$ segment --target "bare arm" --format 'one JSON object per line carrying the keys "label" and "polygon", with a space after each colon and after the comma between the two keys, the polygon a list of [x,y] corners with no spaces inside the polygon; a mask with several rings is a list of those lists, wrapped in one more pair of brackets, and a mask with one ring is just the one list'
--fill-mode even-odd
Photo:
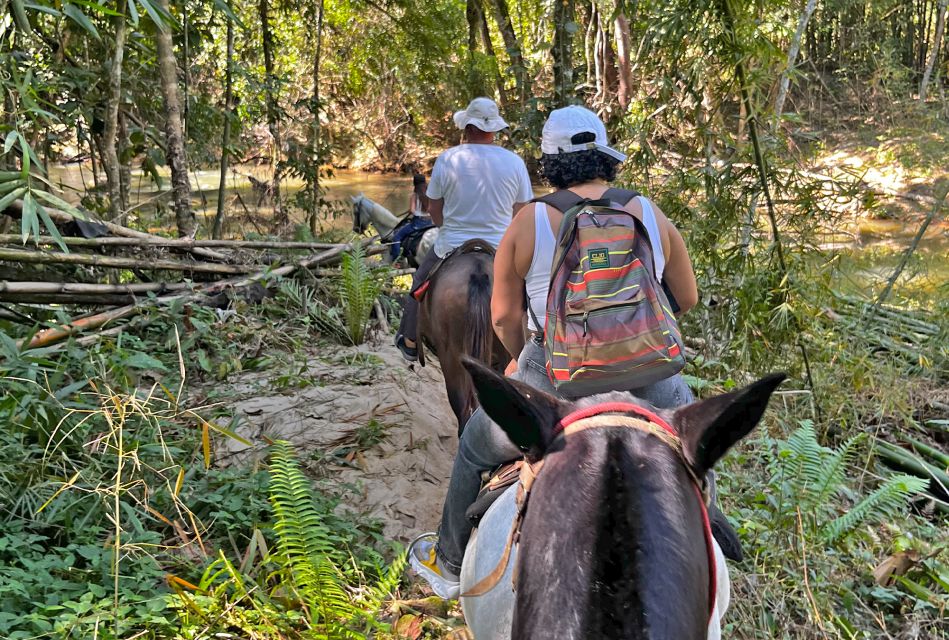
{"label": "bare arm", "polygon": [[444,198],[437,199],[429,199],[429,208],[428,212],[433,222],[437,227],[441,227],[443,224],[443,214]]}
{"label": "bare arm", "polygon": [[516,216],[521,209],[525,207],[528,203],[524,202],[515,202],[512,210],[513,216]]}
{"label": "bare arm", "polygon": [[494,262],[494,273],[493,290],[491,303],[492,317],[495,332],[512,358],[516,359],[522,350],[525,342],[524,329],[524,309],[525,281],[516,268],[516,239],[523,224],[519,224],[516,216],[514,221],[505,234],[498,248]]}
{"label": "bare arm", "polygon": [[664,279],[680,307],[679,316],[683,315],[698,303],[697,284],[689,255],[683,238],[678,230],[670,222],[667,227],[670,246],[664,273]]}

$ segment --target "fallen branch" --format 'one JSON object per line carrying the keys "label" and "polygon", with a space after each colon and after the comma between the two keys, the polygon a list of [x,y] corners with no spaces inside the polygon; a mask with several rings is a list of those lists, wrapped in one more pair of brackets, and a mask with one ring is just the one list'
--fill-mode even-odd
{"label": "fallen branch", "polygon": [[225,274],[233,275],[253,272],[258,266],[220,264],[205,262],[189,262],[166,259],[141,259],[116,256],[107,256],[95,254],[81,254],[54,252],[45,252],[4,248],[0,248],[0,260],[24,263],[57,264],[77,264],[116,268],[156,270],[165,270]]}
{"label": "fallen branch", "polygon": [[[331,277],[340,275],[341,271],[338,269],[316,269],[309,272],[318,277]],[[414,274],[417,270],[414,268],[408,268],[404,269],[390,270],[385,272],[386,277],[391,277]]]}
{"label": "fallen branch", "polygon": [[[263,249],[312,250],[323,250],[337,247],[340,243],[298,242],[264,241],[250,240],[196,240],[185,238],[164,238],[155,236],[150,238],[118,237],[84,238],[67,236],[61,239],[68,246],[93,247],[117,246],[146,247],[163,247],[185,249],[204,247]],[[60,244],[52,236],[42,236],[38,238],[29,238],[25,244],[29,246],[52,246]],[[10,244],[23,245],[22,236],[15,234],[0,234],[0,244]]]}
{"label": "fallen branch", "polygon": [[[134,316],[141,313],[151,306],[180,300],[185,302],[197,300],[204,296],[219,293],[229,289],[236,289],[246,287],[262,281],[290,275],[298,270],[332,263],[339,259],[343,253],[358,244],[365,246],[377,240],[378,236],[334,248],[311,256],[295,263],[271,270],[264,270],[246,277],[238,277],[198,286],[194,292],[182,293],[165,297],[145,300],[119,308],[85,317],[61,326],[38,331],[25,346],[25,340],[20,340],[17,344],[18,348],[35,348],[47,346],[81,332],[95,330],[111,322]],[[386,247],[379,245],[367,249],[368,256],[386,251]]]}
{"label": "fallen branch", "polygon": [[[107,229],[115,236],[144,239],[153,239],[164,240],[159,236],[138,231],[113,223],[99,220],[89,217],[88,221],[101,225]],[[195,255],[208,259],[220,261],[228,261],[228,256],[219,252],[199,247],[182,249]],[[46,211],[55,222],[64,223],[74,222],[76,218],[69,213],[48,207],[44,207]],[[19,219],[22,214],[22,201],[18,200],[10,204],[2,213]]]}

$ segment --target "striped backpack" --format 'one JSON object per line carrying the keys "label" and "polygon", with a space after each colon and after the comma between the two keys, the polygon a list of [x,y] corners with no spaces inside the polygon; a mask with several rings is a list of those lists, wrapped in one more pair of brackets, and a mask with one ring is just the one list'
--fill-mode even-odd
{"label": "striped backpack", "polygon": [[564,212],[554,255],[546,309],[545,342],[548,375],[559,393],[569,397],[640,388],[678,373],[685,365],[682,338],[669,299],[661,283],[664,261],[656,216],[648,200],[642,197],[643,221],[621,208],[639,194],[633,191],[610,188],[600,200],[590,201],[565,190],[538,199]]}

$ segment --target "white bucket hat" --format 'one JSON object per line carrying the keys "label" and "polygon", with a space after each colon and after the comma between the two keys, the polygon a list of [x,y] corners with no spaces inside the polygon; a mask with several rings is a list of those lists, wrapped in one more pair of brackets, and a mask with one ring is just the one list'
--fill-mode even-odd
{"label": "white bucket hat", "polygon": [[[595,149],[621,162],[627,159],[626,155],[608,146],[605,126],[595,113],[582,106],[568,106],[551,112],[543,128],[541,144],[541,151],[545,154],[553,154],[568,153]],[[574,137],[583,133],[589,133],[594,135],[594,141],[573,143]]]}
{"label": "white bucket hat", "polygon": [[497,132],[509,126],[500,115],[497,104],[491,99],[484,97],[479,97],[472,100],[466,109],[455,112],[453,119],[456,126],[463,131],[467,125],[472,125],[484,132],[492,133]]}

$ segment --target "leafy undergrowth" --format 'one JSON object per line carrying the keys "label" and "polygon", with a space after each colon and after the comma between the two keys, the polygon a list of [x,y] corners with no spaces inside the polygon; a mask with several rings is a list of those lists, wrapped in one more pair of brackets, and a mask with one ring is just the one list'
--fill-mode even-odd
{"label": "leafy undergrowth", "polygon": [[[364,318],[323,309],[334,293],[309,284],[285,285],[255,308],[237,299],[224,313],[200,307],[172,307],[136,329],[90,346],[20,350],[8,336],[0,336],[0,415],[5,425],[0,434],[0,637],[205,638],[218,634],[261,639],[320,637],[437,638],[459,633],[463,624],[457,604],[428,599],[418,585],[399,585],[404,557],[381,537],[378,525],[340,506],[341,487],[328,480],[315,485],[302,473],[288,445],[276,443],[266,467],[218,466],[216,458],[221,442],[236,437],[225,383],[238,372],[261,371],[284,393],[321,382],[302,356],[315,339],[351,343],[351,327],[365,327]],[[858,307],[847,317],[833,297],[798,282],[788,314],[806,320],[804,332],[816,393],[807,387],[805,371],[782,353],[795,351],[794,328],[767,305],[767,277],[746,279],[745,289],[706,313],[711,329],[733,326],[717,356],[711,348],[689,366],[690,379],[701,396],[729,390],[750,377],[733,373],[790,366],[793,379],[777,394],[763,426],[723,462],[719,483],[723,506],[742,536],[747,560],[731,567],[733,594],[725,635],[736,638],[936,638],[944,636],[949,595],[949,550],[945,543],[946,513],[917,477],[879,464],[880,439],[899,444],[905,432],[944,452],[947,442],[933,430],[949,421],[945,345],[949,307],[928,289],[914,290],[912,313],[892,307],[865,326]],[[355,432],[354,452],[376,445],[382,426],[370,422]],[[352,384],[372,382],[371,356],[366,355],[366,378]],[[898,333],[915,326],[912,347]]]}
{"label": "leafy undergrowth", "polygon": [[[399,549],[382,541],[377,524],[339,506],[343,488],[326,483],[311,487],[287,445],[275,444],[269,465],[226,468],[215,463],[222,441],[237,438],[227,404],[191,395],[190,389],[213,386],[244,370],[283,371],[286,389],[319,382],[308,377],[299,353],[316,339],[354,341],[364,332],[370,309],[360,301],[338,300],[342,291],[321,291],[315,282],[291,291],[286,286],[256,308],[236,299],[226,312],[195,306],[171,306],[118,336],[83,347],[76,343],[44,349],[22,349],[8,334],[0,332],[0,530],[0,638],[334,638],[385,637],[397,615],[387,602],[398,587],[405,561]],[[354,269],[349,291],[364,292],[378,274]],[[311,311],[314,299],[338,305],[338,315],[328,319]]]}

